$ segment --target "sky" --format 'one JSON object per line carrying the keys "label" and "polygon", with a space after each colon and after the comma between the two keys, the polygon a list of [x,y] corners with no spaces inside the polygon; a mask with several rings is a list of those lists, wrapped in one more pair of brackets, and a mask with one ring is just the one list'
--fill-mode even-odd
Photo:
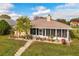
{"label": "sky", "polygon": [[63,19],[70,20],[71,18],[75,18],[79,17],[79,4],[77,3],[0,3],[0,14],[7,14],[11,16],[13,20],[15,20],[20,16],[27,16],[31,18],[31,19],[35,16],[47,16],[49,13],[51,15],[53,19]]}

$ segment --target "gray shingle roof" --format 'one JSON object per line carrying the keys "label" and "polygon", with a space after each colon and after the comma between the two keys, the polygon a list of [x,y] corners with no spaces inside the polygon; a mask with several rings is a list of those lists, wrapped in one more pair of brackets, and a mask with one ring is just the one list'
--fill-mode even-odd
{"label": "gray shingle roof", "polygon": [[33,28],[42,28],[55,29],[71,29],[70,26],[67,25],[63,23],[59,22],[58,22],[54,20],[47,21],[47,19],[40,19],[34,20],[36,19],[32,20],[31,19],[31,23]]}

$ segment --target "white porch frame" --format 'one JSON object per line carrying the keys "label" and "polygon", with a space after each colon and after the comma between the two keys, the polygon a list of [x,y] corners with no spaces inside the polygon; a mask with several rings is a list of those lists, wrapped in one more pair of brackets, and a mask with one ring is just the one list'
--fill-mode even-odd
{"label": "white porch frame", "polygon": [[[66,36],[68,37],[62,37],[64,35],[62,33],[64,32],[62,31],[63,29],[59,29],[61,30],[61,37],[58,37],[59,38],[66,38],[64,39],[69,40],[69,29],[64,29],[64,30],[68,30],[67,31],[66,35],[67,34]],[[44,30],[45,32],[43,33],[43,29],[41,29],[42,31],[42,35],[41,33],[42,37],[44,33],[45,37],[46,36],[46,28],[44,28]],[[55,37],[57,37],[57,33],[57,29],[55,29]],[[37,28],[35,28],[36,35],[35,33],[36,36],[37,34]],[[50,30],[50,36],[51,34],[51,28]],[[38,31],[38,36],[39,34],[39,29]]]}

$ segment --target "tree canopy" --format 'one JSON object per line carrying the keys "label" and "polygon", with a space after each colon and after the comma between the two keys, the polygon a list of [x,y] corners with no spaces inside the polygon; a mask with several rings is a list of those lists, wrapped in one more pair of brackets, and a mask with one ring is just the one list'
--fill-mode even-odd
{"label": "tree canopy", "polygon": [[68,21],[65,20],[67,19],[57,19],[57,21],[68,25],[71,23]]}
{"label": "tree canopy", "polygon": [[75,21],[79,22],[79,18],[73,18],[69,21],[72,22],[70,21]]}
{"label": "tree canopy", "polygon": [[57,19],[57,21],[64,23],[67,21],[64,19]]}
{"label": "tree canopy", "polygon": [[4,20],[0,20],[0,35],[2,35],[9,34],[11,29],[11,26]]}
{"label": "tree canopy", "polygon": [[6,14],[2,14],[1,16],[0,14],[0,19],[11,19],[11,17],[10,16]]}

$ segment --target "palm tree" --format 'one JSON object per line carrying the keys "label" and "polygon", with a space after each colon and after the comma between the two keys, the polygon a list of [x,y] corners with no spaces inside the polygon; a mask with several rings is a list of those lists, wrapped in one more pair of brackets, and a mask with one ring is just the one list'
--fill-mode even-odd
{"label": "palm tree", "polygon": [[25,32],[27,36],[29,34],[30,26],[31,28],[30,21],[30,20],[27,16],[25,17],[22,16],[18,18],[17,21],[16,26],[16,30],[20,33]]}
{"label": "palm tree", "polygon": [[25,17],[25,20],[23,26],[24,24],[24,31],[27,33],[25,34],[29,34],[29,33],[31,26],[30,21],[28,17]]}

